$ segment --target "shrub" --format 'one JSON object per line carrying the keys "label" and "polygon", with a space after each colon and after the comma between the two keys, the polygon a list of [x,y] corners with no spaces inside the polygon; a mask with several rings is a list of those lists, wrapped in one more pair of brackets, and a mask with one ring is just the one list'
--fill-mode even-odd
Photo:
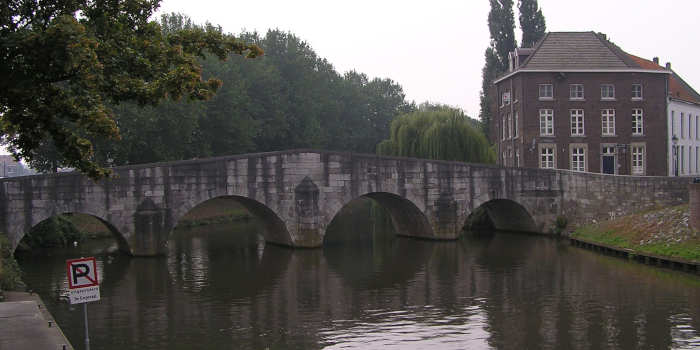
{"label": "shrub", "polygon": [[15,290],[21,283],[21,271],[16,261],[13,256],[10,242],[4,234],[0,232],[0,291],[5,290]]}

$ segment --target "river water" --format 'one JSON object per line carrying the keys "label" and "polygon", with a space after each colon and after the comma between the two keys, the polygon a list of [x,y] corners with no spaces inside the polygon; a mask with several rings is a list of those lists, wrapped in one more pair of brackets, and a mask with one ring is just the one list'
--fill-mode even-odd
{"label": "river water", "polygon": [[493,232],[470,236],[455,242],[435,242],[398,238],[388,234],[339,234],[321,249],[294,250],[262,243],[253,224],[242,223],[177,230],[170,242],[167,258],[132,258],[116,253],[114,243],[94,242],[77,248],[52,250],[43,256],[19,256],[28,286],[39,293],[73,345],[80,350],[84,345],[82,305],[69,306],[63,297],[67,288],[64,260],[94,254],[98,260],[101,300],[88,305],[91,348],[96,349],[493,349],[668,349],[700,349],[700,278],[694,275],[646,266],[572,247],[566,241],[531,235]]}

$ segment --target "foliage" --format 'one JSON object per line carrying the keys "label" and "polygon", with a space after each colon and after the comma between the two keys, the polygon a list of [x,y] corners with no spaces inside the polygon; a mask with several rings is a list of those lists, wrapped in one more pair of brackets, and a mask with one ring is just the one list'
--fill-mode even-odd
{"label": "foliage", "polygon": [[567,226],[568,224],[568,220],[565,216],[561,215],[560,215],[556,217],[555,228],[555,233],[557,234],[561,234]]}
{"label": "foliage", "polygon": [[21,283],[21,271],[18,264],[14,258],[12,251],[11,245],[4,233],[0,233],[0,291],[5,290],[15,290]]}
{"label": "foliage", "polygon": [[492,139],[490,127],[493,112],[490,109],[490,102],[493,98],[491,89],[494,79],[508,70],[508,54],[517,47],[514,31],[515,26],[513,10],[513,0],[490,0],[490,4],[491,8],[488,17],[488,23],[491,41],[489,46],[485,52],[485,62],[482,72],[482,88],[480,96],[480,118],[482,122],[484,132],[487,138]]}
{"label": "foliage", "polygon": [[485,64],[482,70],[482,89],[480,95],[480,118],[482,125],[482,129],[485,135],[489,139],[493,139],[491,127],[492,114],[490,102],[491,94],[490,88],[498,75],[497,67],[498,65],[498,59],[493,48],[492,47],[488,47],[485,52]]}
{"label": "foliage", "polygon": [[13,0],[3,5],[0,15],[0,129],[2,140],[15,157],[31,161],[40,154],[42,147],[53,147],[61,164],[79,169],[95,179],[110,173],[93,157],[93,140],[117,140],[120,136],[112,106],[129,101],[141,106],[157,104],[165,98],[199,100],[210,99],[222,83],[212,77],[203,81],[199,60],[207,54],[224,60],[231,53],[255,57],[263,54],[258,47],[241,42],[211,25],[164,31],[158,23],[148,20],[160,4],[158,0],[92,1]]}
{"label": "foliage", "polygon": [[495,155],[491,150],[485,137],[478,129],[474,128],[466,115],[460,110],[444,106],[423,105],[418,111],[401,115],[392,121],[390,138],[381,142],[377,148],[377,154],[470,162],[491,163],[495,161]]}
{"label": "foliage", "polygon": [[508,69],[508,56],[510,52],[514,51],[517,46],[514,32],[515,24],[513,10],[513,0],[490,0],[491,9],[489,13],[488,20],[489,29],[491,40],[491,45],[498,59],[498,65],[497,70],[499,73],[504,72]]}
{"label": "foliage", "polygon": [[520,13],[519,20],[522,33],[522,46],[527,48],[532,47],[543,37],[546,31],[546,25],[545,20],[540,7],[539,9],[537,0],[519,0],[518,6]]}
{"label": "foliage", "polygon": [[86,238],[86,234],[82,232],[67,218],[61,215],[57,215],[43,221],[34,227],[25,236],[22,240],[22,244],[24,248],[38,248],[65,247],[69,246],[75,242],[81,242]]}
{"label": "foliage", "polygon": [[[355,71],[339,74],[328,61],[319,57],[307,43],[292,34],[277,30],[270,30],[263,36],[257,33],[246,32],[239,35],[241,39],[256,45],[265,51],[265,56],[250,61],[235,55],[225,62],[208,57],[201,61],[204,77],[215,76],[223,80],[223,85],[212,99],[204,102],[187,103],[167,101],[157,106],[142,108],[134,104],[122,104],[115,109],[115,119],[122,130],[122,139],[118,142],[96,142],[96,159],[116,165],[141,163],[297,148],[317,148],[361,152],[374,152],[376,145],[389,134],[390,122],[396,115],[414,110],[416,106],[407,102],[401,86],[389,79],[370,79],[364,74]],[[196,26],[184,15],[169,15],[163,17],[161,27],[179,31],[181,26]]]}

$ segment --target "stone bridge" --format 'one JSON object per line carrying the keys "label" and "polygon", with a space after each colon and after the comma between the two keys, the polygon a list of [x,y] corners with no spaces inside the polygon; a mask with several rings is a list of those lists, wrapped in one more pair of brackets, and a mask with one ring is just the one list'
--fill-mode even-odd
{"label": "stone bridge", "polygon": [[0,229],[7,234],[15,249],[26,232],[42,221],[55,215],[67,213],[89,214],[101,220],[114,234],[122,250],[134,255],[156,255],[165,253],[170,234],[182,217],[199,204],[218,197],[233,197],[264,223],[263,235],[267,242],[295,247],[316,247],[322,245],[326,229],[335,216],[346,204],[360,197],[369,197],[387,209],[398,235],[427,239],[450,240],[458,238],[471,213],[481,206],[497,229],[552,233],[557,216],[565,216],[571,227],[597,219],[603,219],[661,205],[681,204],[688,201],[688,178],[617,176],[544,169],[510,168],[489,165],[311,150],[290,150],[286,151],[119,167],[114,168],[114,177],[95,182],[77,173],[64,173],[0,179]]}

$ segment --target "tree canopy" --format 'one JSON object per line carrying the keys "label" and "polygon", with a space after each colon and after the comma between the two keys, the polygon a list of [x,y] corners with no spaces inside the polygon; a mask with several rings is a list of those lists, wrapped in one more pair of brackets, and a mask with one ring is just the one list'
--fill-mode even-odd
{"label": "tree canopy", "polygon": [[533,47],[544,35],[546,31],[546,23],[541,8],[539,8],[537,0],[520,0],[518,5],[520,13],[519,18],[520,25],[522,32],[522,47]]}
{"label": "tree canopy", "polygon": [[425,104],[419,110],[398,116],[392,121],[390,138],[381,142],[377,148],[377,153],[383,155],[415,157],[444,160],[484,163],[494,163],[495,155],[484,135],[477,129],[478,121],[470,119],[460,110],[447,106]]}
{"label": "tree canopy", "polygon": [[9,0],[0,5],[0,79],[0,137],[14,157],[32,161],[46,148],[54,150],[62,166],[74,167],[95,179],[109,173],[95,158],[93,145],[96,140],[119,140],[121,127],[115,121],[114,107],[128,101],[140,106],[154,106],[166,98],[174,99],[205,100],[211,98],[222,82],[214,78],[202,79],[202,70],[199,59],[212,56],[223,60],[233,53],[253,58],[263,53],[257,46],[246,44],[210,25],[201,27],[193,26],[176,30],[162,30],[161,25],[149,19],[159,5],[159,0],[133,0],[111,1],[89,0],[68,1],[58,0]]}
{"label": "tree canopy", "polygon": [[[271,30],[263,34],[246,32],[237,35],[240,39],[256,45],[265,51],[264,56],[250,61],[236,54],[224,61],[208,56],[200,61],[204,77],[216,76],[224,83],[214,97],[206,101],[189,103],[167,100],[156,106],[141,107],[134,103],[123,103],[114,108],[116,122],[122,131],[120,141],[95,140],[95,159],[104,164],[120,165],[297,148],[316,148],[360,152],[374,152],[377,144],[389,134],[390,122],[395,116],[414,110],[416,105],[406,101],[402,87],[391,79],[370,77],[352,70],[341,75],[326,59],[319,57],[307,43],[293,34],[278,30]],[[185,15],[171,14],[163,17],[161,27],[165,30],[178,30],[182,27],[195,26]]]}

